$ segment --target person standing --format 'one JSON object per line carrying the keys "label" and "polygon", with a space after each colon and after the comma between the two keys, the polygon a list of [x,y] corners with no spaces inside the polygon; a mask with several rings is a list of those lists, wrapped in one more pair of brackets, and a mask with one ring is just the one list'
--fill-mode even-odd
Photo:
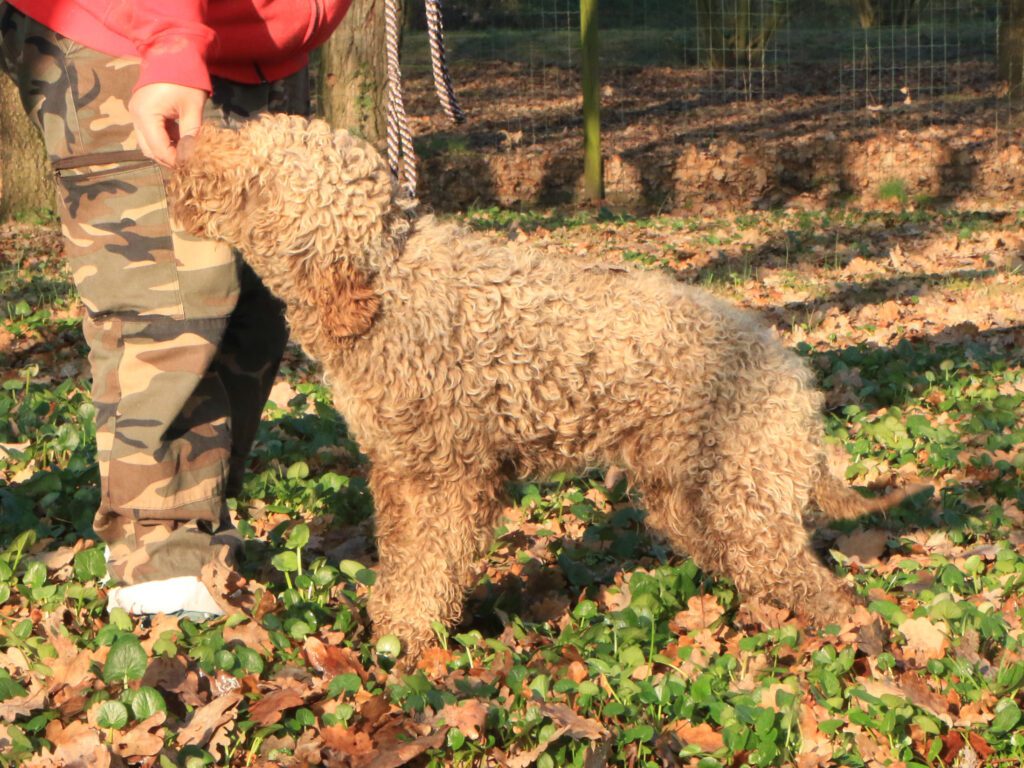
{"label": "person standing", "polygon": [[248,454],[288,337],[282,307],[229,246],[188,236],[169,216],[165,188],[180,140],[208,122],[227,126],[265,112],[309,113],[308,53],[327,39],[348,11],[348,0],[0,0],[0,64],[17,83],[26,112],[41,132],[58,182],[59,210],[68,262],[85,310],[84,331],[89,350],[102,497],[93,527],[108,549],[108,568],[116,586],[109,590],[108,605],[139,614],[193,612],[217,615],[222,610],[199,578],[202,567],[238,542],[225,501],[240,492]]}

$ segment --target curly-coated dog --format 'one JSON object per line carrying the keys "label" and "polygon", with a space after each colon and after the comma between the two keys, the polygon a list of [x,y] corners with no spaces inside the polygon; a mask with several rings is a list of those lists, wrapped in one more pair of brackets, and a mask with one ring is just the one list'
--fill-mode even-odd
{"label": "curly-coated dog", "polygon": [[807,367],[752,316],[662,273],[575,266],[426,217],[415,219],[397,198],[387,164],[369,144],[322,122],[281,116],[264,118],[235,131],[203,127],[176,170],[172,194],[175,215],[186,230],[233,244],[285,305],[292,332],[308,354],[322,364],[338,408],[371,464],[370,485],[375,502],[380,569],[368,606],[378,635],[395,633],[413,656],[433,640],[431,622],[454,623],[501,511],[508,479],[609,464],[624,467],[643,494],[649,526],[705,569],[732,577],[742,594],[761,596],[801,612],[818,625],[848,618],[857,598],[812,552],[802,518],[812,502],[828,518],[844,518],[887,507],[907,495],[899,491],[882,500],[866,500],[828,473],[822,447],[821,397]]}

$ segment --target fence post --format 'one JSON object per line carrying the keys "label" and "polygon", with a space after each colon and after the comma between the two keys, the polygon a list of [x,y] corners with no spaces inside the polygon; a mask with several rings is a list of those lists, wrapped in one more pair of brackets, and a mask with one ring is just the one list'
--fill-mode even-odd
{"label": "fence post", "polygon": [[586,197],[592,201],[597,201],[603,198],[603,177],[601,151],[600,118],[600,87],[598,71],[599,59],[598,30],[598,0],[580,0],[581,66],[581,76],[583,96],[584,144],[584,172]]}

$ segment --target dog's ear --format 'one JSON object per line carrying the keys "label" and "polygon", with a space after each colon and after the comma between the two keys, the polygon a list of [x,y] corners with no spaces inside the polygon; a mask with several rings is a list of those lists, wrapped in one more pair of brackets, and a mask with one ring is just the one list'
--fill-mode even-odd
{"label": "dog's ear", "polygon": [[372,325],[380,304],[379,296],[370,285],[344,262],[340,261],[333,264],[313,267],[310,271],[312,297],[324,332],[336,340],[364,334]]}

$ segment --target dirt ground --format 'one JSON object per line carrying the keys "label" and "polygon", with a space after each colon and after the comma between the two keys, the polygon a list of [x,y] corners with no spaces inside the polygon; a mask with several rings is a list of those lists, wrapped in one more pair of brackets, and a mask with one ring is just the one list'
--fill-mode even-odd
{"label": "dirt ground", "polygon": [[[765,97],[753,99],[701,70],[654,67],[611,70],[602,85],[603,150],[607,201],[617,209],[646,213],[705,214],[779,207],[818,210],[838,204],[879,207],[938,202],[966,210],[1013,210],[1024,200],[1024,125],[1018,105],[1009,101],[991,62],[965,62],[952,68],[953,93],[919,99],[911,88],[896,104],[880,104],[842,85],[837,71],[794,70],[765,84]],[[582,195],[581,100],[577,72],[560,68],[539,69],[508,62],[472,62],[453,66],[454,83],[469,120],[455,127],[441,115],[426,73],[409,78],[407,98],[421,163],[423,199],[439,210],[457,210],[476,205],[528,206],[572,202]]]}

